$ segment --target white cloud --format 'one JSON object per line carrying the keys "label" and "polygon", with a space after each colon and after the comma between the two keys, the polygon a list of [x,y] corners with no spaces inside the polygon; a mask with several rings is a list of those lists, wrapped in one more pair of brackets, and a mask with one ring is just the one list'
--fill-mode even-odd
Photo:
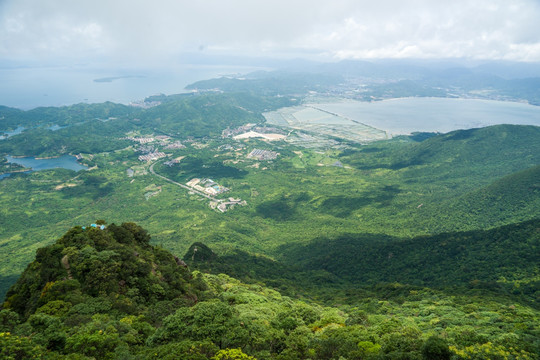
{"label": "white cloud", "polygon": [[98,56],[107,58],[134,61],[152,61],[171,58],[183,52],[198,51],[244,55],[275,54],[298,56],[299,51],[311,56],[318,54],[335,58],[392,58],[415,57],[422,58],[455,57],[540,61],[540,4],[534,0],[457,0],[452,2],[387,0],[371,1],[339,0],[258,1],[248,0],[161,0],[153,1],[131,0],[114,1],[106,0],[82,1],[60,0],[4,0],[0,5],[0,58],[22,60],[31,58],[44,59],[66,58],[75,60]]}

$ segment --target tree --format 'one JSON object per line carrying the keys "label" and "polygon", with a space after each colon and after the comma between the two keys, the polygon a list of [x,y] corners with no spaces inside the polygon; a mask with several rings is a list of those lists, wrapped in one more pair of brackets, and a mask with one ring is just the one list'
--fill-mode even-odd
{"label": "tree", "polygon": [[46,350],[40,346],[32,342],[31,338],[15,336],[8,332],[2,332],[0,335],[0,358],[8,360],[38,359],[44,358],[42,354],[46,353]]}
{"label": "tree", "polygon": [[241,351],[241,349],[223,349],[218,352],[212,359],[213,360],[256,360],[255,358],[246,354]]}
{"label": "tree", "polygon": [[19,315],[15,312],[8,309],[5,309],[0,311],[0,332],[11,332],[20,321]]}
{"label": "tree", "polygon": [[423,359],[428,360],[449,360],[452,354],[445,340],[435,336],[431,336],[424,344],[421,349]]}

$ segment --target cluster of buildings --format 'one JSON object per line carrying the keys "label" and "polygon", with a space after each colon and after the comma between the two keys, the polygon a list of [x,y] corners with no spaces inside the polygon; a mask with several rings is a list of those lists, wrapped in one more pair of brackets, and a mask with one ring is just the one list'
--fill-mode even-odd
{"label": "cluster of buildings", "polygon": [[210,202],[210,206],[212,209],[216,209],[223,213],[230,209],[234,208],[235,205],[244,206],[248,204],[245,200],[237,199],[231,197],[227,200],[229,201],[217,202]]}
{"label": "cluster of buildings", "polygon": [[140,101],[131,102],[129,105],[129,106],[146,109],[161,105],[161,101],[152,101],[138,100]]}
{"label": "cluster of buildings", "polygon": [[158,135],[154,137],[156,138],[156,139],[162,142],[166,142],[170,140],[171,138],[170,136],[164,135]]}
{"label": "cluster of buildings", "polygon": [[272,160],[276,159],[279,154],[279,153],[273,151],[267,150],[255,149],[249,153],[247,157],[249,158],[253,158],[257,159],[261,161],[266,160]]}
{"label": "cluster of buildings", "polygon": [[179,163],[180,161],[177,159],[174,159],[167,161],[163,163],[165,165],[171,167]]}
{"label": "cluster of buildings", "polygon": [[157,152],[152,152],[144,155],[140,155],[138,158],[139,161],[147,161],[145,162],[157,160],[159,159],[167,156],[166,154],[162,152],[156,151]]}
{"label": "cluster of buildings", "polygon": [[229,190],[228,188],[222,186],[210,179],[204,179],[194,178],[186,183],[187,186],[196,190],[207,194],[211,196],[217,195],[221,193],[225,192]]}
{"label": "cluster of buildings", "polygon": [[152,137],[133,137],[129,136],[131,137],[126,137],[125,139],[143,144],[149,143],[154,141],[156,140]]}
{"label": "cluster of buildings", "polygon": [[187,147],[180,142],[181,141],[176,141],[172,143],[167,145],[165,148],[168,149],[181,149]]}
{"label": "cluster of buildings", "polygon": [[222,137],[225,138],[234,136],[251,130],[255,124],[247,124],[234,129],[230,129],[228,128],[222,131]]}

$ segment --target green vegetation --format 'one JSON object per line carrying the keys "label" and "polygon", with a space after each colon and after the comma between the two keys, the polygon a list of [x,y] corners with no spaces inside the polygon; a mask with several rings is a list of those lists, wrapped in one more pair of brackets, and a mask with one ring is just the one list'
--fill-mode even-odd
{"label": "green vegetation", "polygon": [[[174,97],[160,106],[147,109],[139,109],[111,103],[89,105],[80,104],[59,108],[38,108],[24,112],[19,110],[2,107],[0,111],[0,130],[7,130],[22,126],[27,129],[22,134],[0,141],[0,152],[16,156],[36,156],[41,157],[56,156],[66,153],[76,154],[80,153],[93,154],[125,148],[128,144],[124,139],[126,132],[135,131],[145,135],[153,133],[170,135],[183,139],[190,137],[203,137],[220,135],[222,130],[228,127],[235,127],[250,122],[256,123],[264,120],[260,112],[292,104],[288,97],[258,97],[246,95],[209,95]],[[54,132],[46,127],[57,125],[65,127]]]}
{"label": "green vegetation", "polygon": [[[1,260],[0,275],[12,278],[21,272],[38,248],[48,244],[69,227],[89,222],[98,217],[107,217],[118,222],[135,221],[142,224],[154,234],[155,241],[178,254],[184,253],[192,242],[201,241],[221,251],[231,247],[280,259],[285,244],[306,244],[320,238],[338,239],[342,236],[370,234],[406,239],[415,236],[459,231],[478,230],[539,218],[537,179],[540,148],[538,128],[523,126],[497,126],[434,136],[420,143],[401,139],[376,143],[343,151],[329,150],[323,151],[300,148],[281,142],[267,143],[254,139],[237,142],[227,139],[208,138],[186,143],[187,148],[168,150],[172,158],[185,157],[171,168],[158,161],[154,171],[183,184],[193,177],[209,177],[231,190],[220,196],[241,198],[249,204],[223,214],[211,210],[204,199],[150,174],[148,165],[138,161],[132,145],[121,150],[84,155],[84,162],[97,168],[77,173],[66,170],[52,170],[13,175],[0,181],[0,197],[3,205],[0,230]],[[274,150],[281,153],[275,161],[261,162],[245,157],[254,148]],[[161,186],[162,191],[147,200],[144,195],[150,185]],[[127,169],[136,169],[134,178],[127,175]],[[11,283],[2,281],[3,292]],[[24,139],[27,134],[12,137]],[[338,160],[343,166],[332,166]]]}
{"label": "green vegetation", "polygon": [[74,125],[93,120],[108,120],[114,118],[124,118],[135,112],[134,109],[124,105],[107,102],[100,104],[79,104],[63,107],[42,107],[26,111],[0,106],[0,117],[2,117],[0,124],[0,130],[14,129],[20,126],[27,128],[42,126],[53,126],[51,125],[65,126]]}
{"label": "green vegetation", "polygon": [[511,225],[486,231],[473,231],[461,233],[447,233],[410,239],[399,239],[368,235],[351,235],[333,239],[321,238],[304,246],[292,245],[283,249],[284,258],[289,263],[293,263],[305,270],[325,270],[338,277],[359,285],[393,282],[438,288],[453,285],[467,286],[478,282],[502,292],[528,295],[533,306],[538,306],[539,277],[537,260],[540,243],[540,235],[538,231],[540,219],[520,224]]}
{"label": "green vegetation", "polygon": [[[245,284],[226,275],[212,275],[189,271],[183,261],[161,248],[149,245],[150,235],[135,223],[125,223],[119,226],[111,224],[102,229],[74,227],[52,245],[39,249],[34,260],[9,292],[0,314],[0,344],[3,358],[14,359],[35,358],[52,359],[95,358],[102,359],[125,358],[152,359],[339,359],[465,359],[471,357],[482,359],[534,359],[540,349],[538,321],[538,314],[519,304],[506,305],[493,299],[487,302],[460,296],[450,296],[428,289],[406,289],[399,302],[365,297],[355,306],[326,307],[284,296],[278,292],[257,284]],[[212,262],[218,259],[204,244],[194,244],[186,255],[193,262]],[[397,284],[387,290],[401,291],[404,286]]]}
{"label": "green vegetation", "polygon": [[[0,181],[0,297],[6,298],[0,318],[0,348],[5,358],[55,358],[318,359],[466,359],[535,359],[540,351],[539,309],[540,279],[538,260],[540,205],[540,128],[505,125],[440,134],[418,134],[362,145],[294,130],[294,141],[222,138],[222,130],[265,122],[261,113],[297,103],[289,96],[275,96],[269,93],[207,93],[149,98],[162,104],[143,110],[107,103],[36,109],[27,112],[1,107],[2,131],[24,126],[26,131],[0,141],[0,154],[36,156],[79,154],[91,170],[77,172],[61,169],[14,174]],[[230,197],[247,202],[221,211],[210,200],[181,186],[193,178],[209,178],[230,190],[215,196],[222,202]],[[280,153],[272,161],[247,158],[254,148]],[[103,230],[80,227],[98,218],[116,222]],[[141,154],[159,154],[160,160],[139,161]],[[1,160],[2,173],[20,169]],[[54,132],[46,127],[54,124],[68,126]],[[251,80],[230,80],[231,86]]]}
{"label": "green vegetation", "polygon": [[230,93],[248,93],[266,96],[273,96],[287,94],[303,95],[310,91],[317,90],[324,91],[330,86],[336,85],[344,81],[343,77],[339,75],[329,74],[298,73],[296,72],[279,71],[265,72],[261,71],[249,74],[244,78],[231,78],[223,77],[215,79],[199,81],[185,88],[189,90],[213,90],[218,89]]}

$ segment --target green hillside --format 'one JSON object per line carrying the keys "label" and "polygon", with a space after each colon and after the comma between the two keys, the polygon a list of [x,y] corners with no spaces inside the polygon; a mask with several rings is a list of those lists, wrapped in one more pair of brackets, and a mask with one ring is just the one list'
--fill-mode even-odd
{"label": "green hillside", "polygon": [[[536,189],[540,149],[540,128],[532,126],[499,125],[479,129],[461,130],[431,137],[421,142],[405,142],[401,139],[390,142],[377,143],[355,150],[344,151],[340,156],[341,161],[355,167],[364,174],[385,173],[385,180],[392,179],[393,190],[400,189],[397,198],[401,199],[402,209],[393,207],[394,213],[401,215],[392,221],[396,224],[404,221],[419,228],[427,228],[430,234],[460,230],[481,229],[537,218],[540,214],[540,195]],[[404,193],[408,194],[411,201],[416,198],[416,203],[404,202]],[[341,204],[340,209],[346,208]]]}
{"label": "green hillside", "polygon": [[[540,243],[539,220],[510,225],[490,230],[449,233],[405,239],[395,238],[381,235],[355,234],[344,235],[337,238],[320,238],[305,245],[282,245],[279,261],[237,250],[228,251],[218,255],[201,243],[193,244],[184,256],[186,263],[199,270],[216,274],[225,273],[246,282],[260,282],[293,296],[298,295],[335,301],[336,292],[328,297],[327,291],[344,292],[353,289],[362,292],[363,296],[372,296],[377,293],[376,286],[383,284],[399,284],[403,289],[429,287],[456,294],[480,289],[496,296],[522,301],[532,307],[540,308],[540,275],[537,261]],[[339,300],[349,303],[358,301],[361,295]],[[387,295],[395,298],[403,295],[402,291]]]}
{"label": "green hillside", "polygon": [[356,284],[369,284],[398,282],[404,284],[435,287],[455,285],[468,286],[477,282],[496,287],[507,287],[506,291],[528,295],[537,307],[540,286],[539,279],[538,254],[540,250],[540,219],[484,231],[474,231],[458,233],[446,233],[409,239],[388,238],[371,235],[355,235],[343,236],[333,239],[322,238],[303,246],[283,246],[283,260],[307,270],[324,270]]}
{"label": "green hillside", "polygon": [[462,178],[461,186],[468,183],[470,187],[477,186],[477,182],[470,182],[471,178],[486,181],[506,175],[538,164],[540,149],[540,127],[511,125],[497,125],[478,129],[460,130],[431,137],[424,141],[405,144],[398,142],[387,145],[383,143],[379,146],[368,146],[355,151],[345,152],[341,155],[343,159],[360,170],[385,169],[395,170],[402,170],[403,180],[421,182],[429,179],[438,181],[445,179],[449,182],[455,182]]}
{"label": "green hillside", "polygon": [[341,75],[331,74],[297,73],[299,72],[276,71],[266,72],[261,71],[249,74],[241,78],[233,78],[223,77],[216,79],[205,80],[196,82],[186,87],[186,89],[191,90],[213,91],[218,90],[233,93],[243,92],[266,96],[285,95],[304,95],[311,91],[326,91],[330,86],[334,86],[345,81]]}
{"label": "green hillside", "polygon": [[47,125],[50,126],[54,125],[67,126],[98,119],[105,120],[112,118],[124,118],[138,111],[136,109],[125,105],[108,102],[100,104],[78,104],[61,107],[40,107],[26,111],[0,106],[0,130],[11,129],[21,126],[28,128]]}
{"label": "green hillside", "polygon": [[[171,135],[183,139],[219,136],[226,127],[233,128],[250,122],[257,123],[265,120],[260,113],[278,107],[292,105],[291,100],[287,97],[271,97],[243,95],[226,95],[204,94],[199,95],[176,97],[165,97],[160,105],[146,109],[137,108],[108,102],[101,104],[78,104],[60,108],[54,107],[40,108],[24,111],[4,107],[0,108],[0,131],[22,127],[27,128],[23,133],[0,141],[0,153],[21,156],[51,157],[67,153],[71,154],[104,152],[122,149],[130,144],[123,139],[129,131],[147,134]],[[54,131],[48,128],[54,125],[61,126],[59,130]]]}
{"label": "green hillside", "polygon": [[[539,349],[539,312],[516,302],[484,296],[446,295],[442,292],[427,288],[407,289],[405,296],[398,300],[386,300],[376,295],[365,297],[355,305],[326,307],[284,296],[276,291],[257,284],[248,285],[225,275],[212,275],[189,271],[183,262],[165,250],[149,244],[150,236],[144,229],[132,223],[99,227],[103,222],[98,222],[98,227],[74,227],[52,245],[38,250],[36,257],[9,292],[0,312],[0,356],[7,359],[177,359],[338,359],[342,358],[353,359],[535,359]],[[215,260],[214,254],[202,244],[196,244],[185,255],[195,261]],[[378,291],[383,292],[391,288],[380,287]]]}
{"label": "green hillside", "polygon": [[[118,306],[126,306],[124,312],[135,311],[129,305],[138,302],[151,306],[161,300],[182,299],[186,302],[196,302],[196,296],[190,280],[191,276],[185,267],[169,253],[162,249],[149,245],[150,236],[145,230],[133,223],[125,223],[120,226],[113,224],[107,226],[105,231],[98,228],[104,224],[99,222],[96,227],[77,227],[70,230],[54,244],[37,251],[35,261],[30,264],[18,281],[7,294],[4,308],[9,308],[25,318],[50,301],[56,301],[56,305],[65,310],[68,305],[60,302],[68,301],[85,302],[85,296],[96,297],[103,293],[116,300]],[[74,300],[66,296],[75,294],[79,297]]]}
{"label": "green hillside", "polygon": [[540,210],[540,165],[532,167],[506,176],[485,187],[475,190],[442,204],[440,212],[442,217],[449,215],[456,219],[461,219],[464,223],[475,224],[472,226],[494,226],[506,223],[522,221],[528,218],[533,214],[538,214]]}

